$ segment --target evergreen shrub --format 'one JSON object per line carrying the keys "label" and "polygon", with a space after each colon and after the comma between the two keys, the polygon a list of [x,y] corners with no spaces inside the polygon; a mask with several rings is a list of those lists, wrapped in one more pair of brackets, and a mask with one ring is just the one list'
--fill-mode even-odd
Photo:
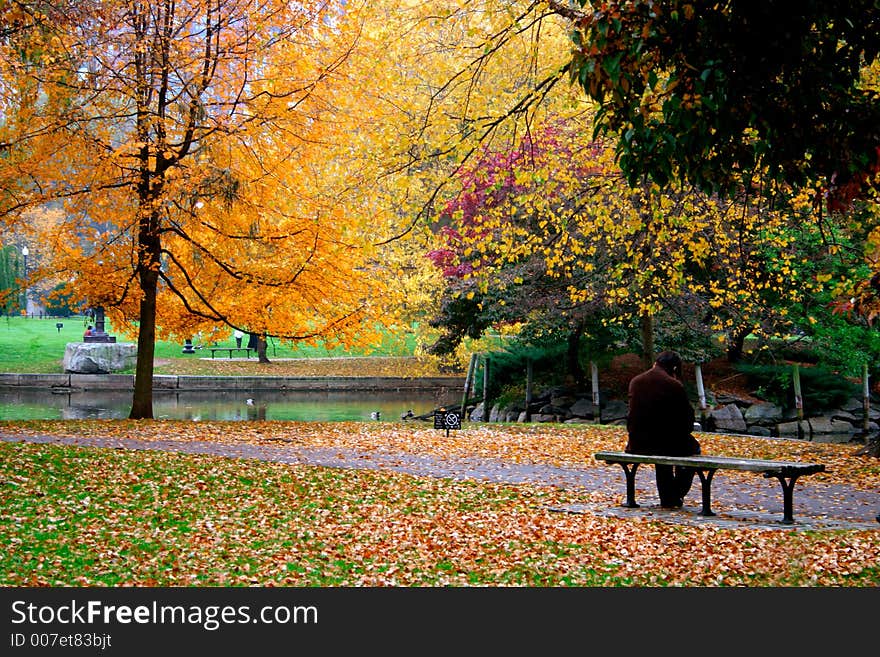
{"label": "evergreen shrub", "polygon": [[[860,385],[837,372],[822,366],[808,366],[799,368],[801,387],[801,392],[805,413],[814,414],[838,408],[849,399],[860,394]],[[739,364],[736,369],[746,375],[748,384],[758,397],[788,410],[795,408],[793,377],[793,365],[767,365]]]}

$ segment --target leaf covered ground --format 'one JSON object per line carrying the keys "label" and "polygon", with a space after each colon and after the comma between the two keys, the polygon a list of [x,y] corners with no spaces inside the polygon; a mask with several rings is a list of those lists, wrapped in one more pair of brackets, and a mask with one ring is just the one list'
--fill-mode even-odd
{"label": "leaf covered ground", "polygon": [[[605,467],[590,461],[594,450],[620,448],[623,430],[614,427],[473,425],[447,436],[421,423],[224,423],[97,421],[34,422],[3,424],[0,433],[9,436],[103,437],[118,440],[118,449],[0,441],[0,536],[7,547],[0,556],[2,585],[101,586],[213,586],[217,585],[350,586],[876,586],[880,581],[880,530],[868,529],[808,531],[683,525],[648,519],[551,512],[550,508],[588,501],[607,506],[620,504],[620,486],[610,490],[567,489],[537,484],[512,485],[356,469],[280,463],[125,448],[127,438],[149,441],[200,441],[242,445],[279,445],[455,457],[489,457],[516,463],[548,463],[582,468]],[[708,435],[700,436],[706,452],[763,458],[822,460],[829,472],[814,476],[828,483],[857,483],[862,490],[880,491],[880,465],[876,459],[854,456],[851,446]]]}
{"label": "leaf covered ground", "polygon": [[[163,359],[156,362],[156,374],[224,376],[259,376],[314,377],[336,376],[349,377],[418,377],[451,376],[448,372],[441,370],[436,359],[430,358],[388,356],[305,358],[273,358],[270,354],[269,363],[261,363],[255,358],[207,358],[203,357]],[[464,376],[460,373],[453,376]]]}

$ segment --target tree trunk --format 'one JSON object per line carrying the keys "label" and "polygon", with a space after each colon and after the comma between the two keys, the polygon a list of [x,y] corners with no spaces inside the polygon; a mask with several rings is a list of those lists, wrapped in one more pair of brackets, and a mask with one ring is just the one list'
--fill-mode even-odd
{"label": "tree trunk", "polygon": [[[140,219],[138,234],[139,247],[137,269],[139,283],[143,296],[140,302],[139,315],[138,347],[132,407],[128,419],[153,419],[153,380],[155,348],[158,286],[161,249],[159,233],[160,218],[154,211]],[[145,181],[141,191],[142,206],[147,204],[149,186]]]}
{"label": "tree trunk", "polygon": [[640,316],[640,330],[642,345],[642,360],[643,366],[647,369],[651,367],[655,358],[654,331],[653,333],[654,326],[653,317],[649,314],[645,313]]}
{"label": "tree trunk", "polygon": [[567,346],[567,361],[568,371],[574,382],[577,389],[583,387],[585,380],[585,373],[580,362],[580,341],[585,325],[581,322],[574,327],[568,337]]}
{"label": "tree trunk", "polygon": [[156,328],[157,290],[158,276],[154,271],[146,270],[141,273],[141,284],[143,295],[140,305],[138,344],[134,389],[130,419],[153,419],[153,380]]}
{"label": "tree trunk", "polygon": [[153,419],[152,397],[155,341],[156,293],[154,288],[151,295],[146,292],[140,304],[140,320],[138,338],[138,346],[133,398],[129,419]]}
{"label": "tree trunk", "polygon": [[260,336],[257,343],[257,348],[258,362],[263,363],[270,363],[267,354],[267,341],[265,336]]}
{"label": "tree trunk", "polygon": [[733,363],[739,362],[742,358],[744,351],[744,343],[746,338],[750,332],[749,330],[742,330],[734,333],[731,337],[731,341],[727,350],[727,358],[728,362]]}

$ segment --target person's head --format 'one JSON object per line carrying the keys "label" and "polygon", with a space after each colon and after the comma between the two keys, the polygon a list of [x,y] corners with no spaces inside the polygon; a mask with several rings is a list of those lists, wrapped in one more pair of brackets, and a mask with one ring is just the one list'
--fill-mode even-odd
{"label": "person's head", "polygon": [[655,358],[655,364],[674,377],[680,377],[682,373],[682,360],[679,354],[674,351],[663,351]]}

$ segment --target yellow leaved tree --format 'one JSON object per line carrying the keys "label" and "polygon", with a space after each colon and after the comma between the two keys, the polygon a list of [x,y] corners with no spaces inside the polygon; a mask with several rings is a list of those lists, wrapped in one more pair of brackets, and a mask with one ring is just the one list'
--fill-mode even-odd
{"label": "yellow leaved tree", "polygon": [[369,35],[379,47],[374,72],[370,79],[370,93],[377,97],[373,145],[381,144],[383,166],[377,200],[398,218],[380,227],[376,235],[382,257],[398,274],[386,302],[419,321],[419,338],[423,347],[437,340],[437,334],[424,319],[436,314],[445,286],[442,274],[426,256],[437,247],[438,220],[448,200],[458,194],[458,176],[486,143],[502,148],[513,145],[547,115],[577,116],[589,108],[565,83],[564,70],[568,38],[566,21],[533,1],[447,0],[426,3],[413,0],[388,0],[375,7],[376,17]]}

